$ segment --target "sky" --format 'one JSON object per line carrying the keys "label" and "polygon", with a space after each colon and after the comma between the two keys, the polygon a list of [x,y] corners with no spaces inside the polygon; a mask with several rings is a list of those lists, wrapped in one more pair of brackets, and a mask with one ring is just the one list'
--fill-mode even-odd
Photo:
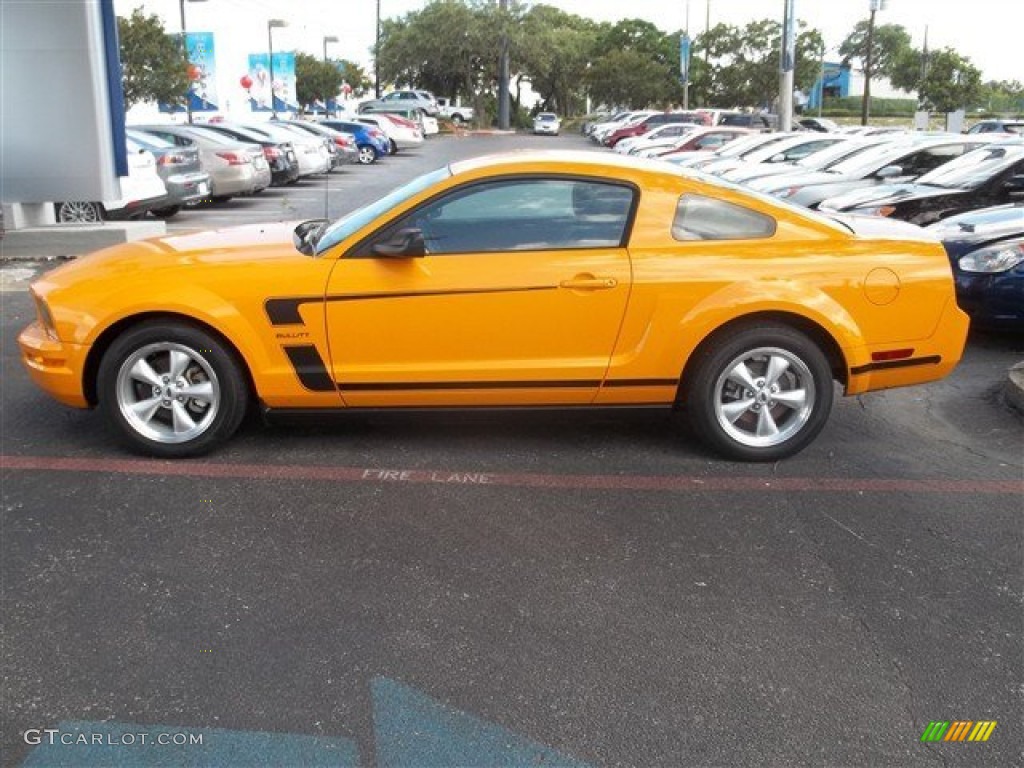
{"label": "sky", "polygon": [[[246,95],[236,83],[244,73],[248,53],[267,51],[267,20],[273,18],[289,22],[287,27],[274,30],[274,51],[299,50],[322,56],[324,36],[337,36],[338,42],[329,43],[328,56],[353,60],[370,68],[375,29],[376,0],[189,0],[185,5],[187,30],[216,34],[218,78],[224,99],[241,101]],[[930,49],[951,46],[970,58],[982,71],[984,80],[1024,80],[1024,62],[1020,55],[1020,28],[1024,18],[1024,0],[888,0],[886,10],[878,12],[875,22],[904,25],[916,46],[921,47],[927,24]],[[689,29],[692,37],[704,29],[708,14],[711,26],[720,23],[740,25],[753,20],[782,17],[784,0],[546,0],[546,4],[603,22],[640,17],[669,32],[685,28],[689,9]],[[837,48],[858,20],[868,17],[869,0],[795,0],[797,18],[822,31],[828,49],[826,58],[838,59]],[[162,17],[169,32],[180,31],[179,0],[114,0],[117,13],[127,16],[136,6]],[[382,17],[395,17],[424,7],[426,0],[380,0]]]}
{"label": "sky", "polygon": [[[224,33],[233,29],[245,36],[252,50],[266,49],[266,19],[279,18],[290,22],[287,28],[274,30],[274,48],[284,50],[295,49],[322,54],[324,35],[337,35],[339,42],[329,43],[328,55],[370,64],[370,47],[373,43],[377,0],[206,0],[186,3],[186,22],[189,30]],[[1024,80],[1024,62],[1019,55],[1020,27],[1024,19],[1023,0],[888,0],[888,8],[876,14],[877,23],[902,24],[919,47],[927,24],[929,48],[952,47],[971,58],[986,80]],[[600,21],[616,21],[623,18],[642,18],[669,32],[686,27],[687,6],[691,36],[703,30],[708,12],[712,26],[720,22],[739,25],[759,18],[782,18],[783,0],[571,0],[547,0],[547,4]],[[868,15],[869,0],[796,0],[796,16],[821,30],[832,55],[855,23]],[[126,14],[138,6],[164,17],[169,31],[179,29],[178,0],[114,0],[118,13]],[[380,0],[382,17],[398,16],[423,7],[425,0]]]}

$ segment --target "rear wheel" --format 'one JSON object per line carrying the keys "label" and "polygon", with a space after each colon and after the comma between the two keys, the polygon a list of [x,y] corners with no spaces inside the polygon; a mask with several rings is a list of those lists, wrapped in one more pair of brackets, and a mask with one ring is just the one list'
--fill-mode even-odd
{"label": "rear wheel", "polygon": [[248,396],[244,371],[235,353],[220,340],[203,330],[185,323],[147,322],[131,329],[115,340],[102,359],[98,375],[99,407],[115,435],[134,450],[159,457],[173,458],[197,455],[208,451],[231,436],[238,428],[246,411]]}
{"label": "rear wheel", "polygon": [[373,164],[376,160],[376,151],[369,145],[360,145],[358,149],[358,159],[360,164]]}
{"label": "rear wheel", "polygon": [[155,217],[165,219],[170,218],[177,214],[181,209],[181,205],[175,205],[151,210],[151,212]]}
{"label": "rear wheel", "polygon": [[390,145],[390,152],[393,156],[393,154],[397,154],[399,149],[397,143],[393,139],[389,139]]}
{"label": "rear wheel", "polygon": [[57,221],[61,223],[98,223],[104,221],[105,213],[101,204],[96,202],[75,201],[57,203],[55,213]]}
{"label": "rear wheel", "polygon": [[699,353],[689,382],[685,382],[684,399],[690,422],[697,435],[711,447],[729,458],[746,461],[775,461],[795,454],[811,442],[825,425],[833,402],[833,386],[830,366],[824,354],[815,342],[799,331],[781,324],[768,324],[736,329]]}

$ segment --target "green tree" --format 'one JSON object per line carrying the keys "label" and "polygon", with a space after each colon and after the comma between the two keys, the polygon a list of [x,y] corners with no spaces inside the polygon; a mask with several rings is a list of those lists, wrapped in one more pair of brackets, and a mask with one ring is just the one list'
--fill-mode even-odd
{"label": "green tree", "polygon": [[839,52],[845,63],[855,62],[858,69],[867,77],[873,78],[877,76],[891,77],[896,63],[900,56],[911,48],[909,33],[900,25],[889,24],[877,25],[873,29],[872,40],[871,72],[865,71],[866,65],[868,21],[862,20],[856,24],[853,30],[845,39],[840,47]]}
{"label": "green tree", "polygon": [[363,67],[356,63],[346,59],[330,59],[331,65],[335,67],[341,75],[344,83],[347,83],[352,89],[353,95],[358,97],[364,95],[373,83]]}
{"label": "green tree", "polygon": [[556,111],[570,116],[579,110],[585,97],[583,88],[589,64],[594,55],[598,27],[593,21],[545,5],[531,7],[521,18],[515,28],[511,49],[512,67],[517,75],[517,82],[528,81],[535,92],[541,97],[542,109]]}
{"label": "green tree", "polygon": [[[766,19],[751,22],[742,27],[719,24],[697,39],[697,57],[706,56],[709,64],[706,70],[702,66],[696,70],[695,79],[700,102],[710,106],[724,107],[747,106],[769,106],[777,99],[779,87],[779,74],[781,51],[781,24],[773,20]],[[820,70],[819,59],[822,42],[820,33],[801,24],[797,35],[794,86],[799,89],[808,89],[816,79]]]}
{"label": "green tree", "polygon": [[295,53],[296,93],[299,103],[303,107],[316,101],[325,101],[336,97],[344,79],[338,68],[331,64],[311,55],[303,53]]}
{"label": "green tree", "polygon": [[587,80],[593,100],[597,103],[633,108],[641,108],[656,105],[668,107],[673,100],[672,96],[681,96],[681,89],[676,82],[669,96],[665,90],[666,68],[652,58],[634,50],[611,50],[593,62],[587,76]]}
{"label": "green tree", "polygon": [[140,9],[135,9],[128,18],[118,16],[118,31],[125,103],[127,108],[147,100],[178,106],[184,105],[189,86],[188,68],[182,48],[180,36],[170,37],[157,15],[144,15]]}
{"label": "green tree", "polygon": [[894,86],[910,91],[916,91],[923,108],[941,112],[951,112],[978,102],[983,96],[981,73],[969,60],[950,48],[928,52],[926,59],[923,52],[911,49],[903,52],[893,65],[891,80]]}

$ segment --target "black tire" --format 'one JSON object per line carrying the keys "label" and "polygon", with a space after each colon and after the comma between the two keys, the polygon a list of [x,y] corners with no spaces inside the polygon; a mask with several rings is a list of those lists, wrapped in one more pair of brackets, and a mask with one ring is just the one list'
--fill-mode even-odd
{"label": "black tire", "polygon": [[[246,412],[249,396],[243,365],[235,351],[215,336],[202,329],[184,322],[149,321],[130,328],[112,343],[101,360],[97,380],[99,410],[114,435],[133,451],[162,458],[178,458],[204,454],[225,441],[238,429]],[[176,353],[190,358],[178,375],[181,393],[171,378]],[[141,359],[148,368],[133,368]],[[144,371],[146,375],[133,374],[128,371]],[[195,429],[186,428],[191,421]]]}
{"label": "black tire", "polygon": [[233,196],[227,195],[228,196],[223,195],[217,196],[212,197],[212,201],[219,204],[225,203],[231,200]]}
{"label": "black tire", "polygon": [[397,143],[393,139],[389,139],[390,145],[390,154],[394,155],[398,153],[399,149]]}
{"label": "black tire", "polygon": [[181,205],[175,205],[151,210],[150,212],[155,218],[168,219],[176,215],[181,209]]}
{"label": "black tire", "polygon": [[461,114],[456,113],[452,115],[451,119],[453,123],[457,126],[461,126],[464,120]]}
{"label": "black tire", "polygon": [[[742,326],[726,332],[698,351],[683,387],[683,404],[693,431],[707,445],[727,458],[743,461],[775,461],[794,455],[812,442],[828,420],[833,401],[833,384],[831,368],[824,352],[810,337],[789,326],[776,322],[756,326]],[[738,383],[743,377],[750,387]],[[729,376],[729,371],[738,371],[737,375]]]}

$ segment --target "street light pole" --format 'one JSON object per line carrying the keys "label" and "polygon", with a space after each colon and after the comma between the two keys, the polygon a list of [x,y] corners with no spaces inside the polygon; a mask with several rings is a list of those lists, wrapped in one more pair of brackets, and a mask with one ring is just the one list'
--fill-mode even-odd
{"label": "street light pole", "polygon": [[690,77],[689,70],[690,44],[689,31],[690,9],[690,0],[686,0],[685,7],[684,33],[680,43],[681,47],[681,61],[680,65],[683,71],[683,110],[689,110],[689,97]]}
{"label": "street light pole", "polygon": [[328,60],[327,53],[327,43],[335,43],[339,42],[339,38],[334,35],[328,35],[323,37],[323,59],[326,64]]}
{"label": "street light pole", "polygon": [[794,11],[794,0],[784,0],[784,14],[781,47],[780,68],[779,116],[779,130],[788,131],[792,128],[794,74],[795,64],[795,33],[796,21]]}
{"label": "street light pole", "polygon": [[873,43],[875,16],[877,11],[885,10],[887,6],[887,0],[870,0],[870,10],[866,40],[866,45],[864,75],[864,88],[862,100],[861,119],[861,125],[866,126],[868,122],[870,94],[870,82],[872,74],[873,58]]}
{"label": "street light pole", "polygon": [[374,56],[375,84],[375,98],[380,100],[381,94],[381,88],[379,66],[379,54],[381,34],[381,0],[376,0],[376,26]]}
{"label": "street light pole", "polygon": [[499,9],[501,13],[501,31],[499,59],[498,106],[498,127],[502,130],[508,130],[510,126],[510,114],[509,69],[510,65],[509,58],[509,45],[507,23],[508,0],[499,0]]}
{"label": "street light pole", "polygon": [[287,22],[279,19],[269,19],[267,23],[268,31],[269,71],[270,102],[271,102],[272,119],[277,119],[274,86],[273,38],[272,35],[274,28],[281,28],[287,26]]}

